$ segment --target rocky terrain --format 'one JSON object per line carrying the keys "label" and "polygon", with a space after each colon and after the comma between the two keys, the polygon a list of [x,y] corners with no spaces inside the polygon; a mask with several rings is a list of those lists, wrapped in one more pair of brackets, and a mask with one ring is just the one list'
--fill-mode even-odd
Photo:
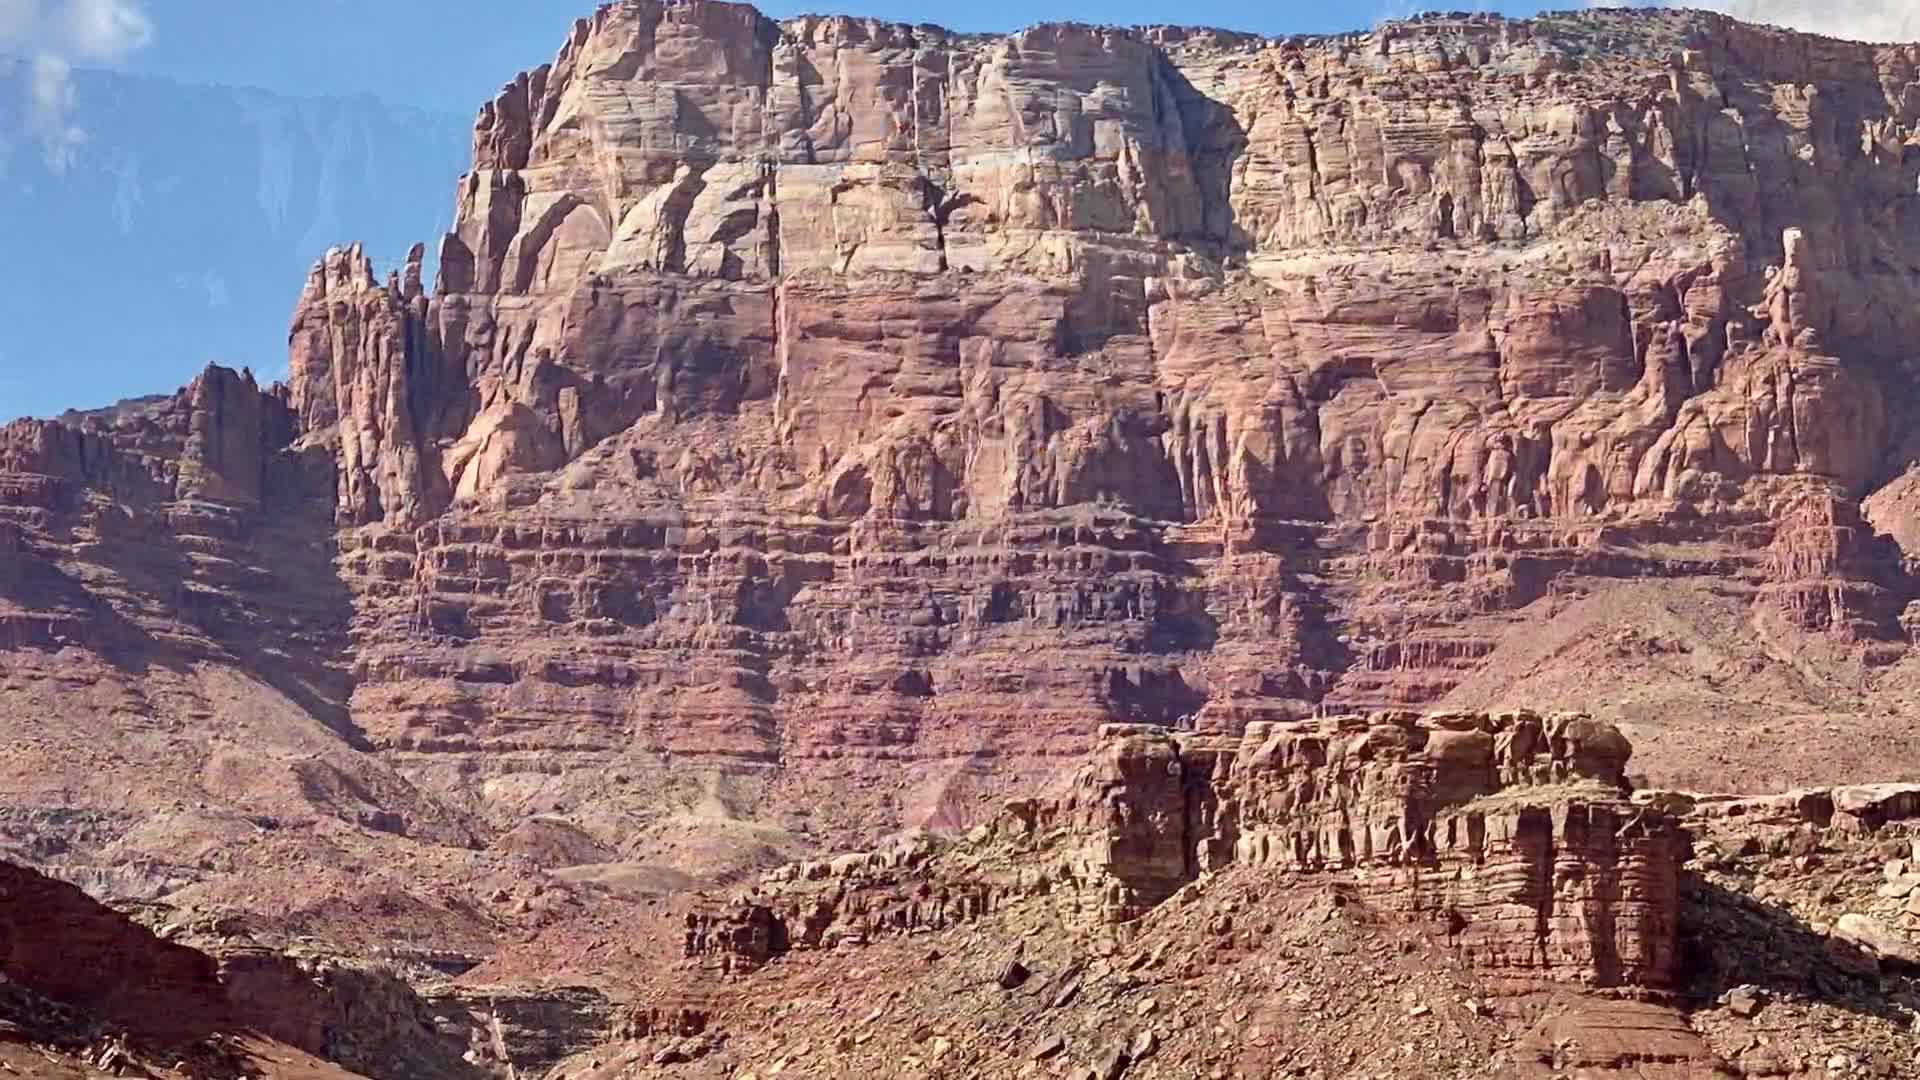
{"label": "rocky terrain", "polygon": [[[918,833],[875,850],[786,865],[728,897],[703,890],[619,920],[625,955],[609,954],[578,922],[554,926],[460,978],[392,958],[372,963],[164,904],[135,905],[131,919],[31,870],[0,863],[0,1067],[31,1075],[492,1077],[1056,1076],[1113,1078],[1298,1076],[1885,1077],[1920,1075],[1920,784],[1854,785],[1748,797],[1632,788],[1623,780],[1632,750],[1616,728],[1579,714],[1396,712],[1255,725],[1233,737],[1113,724],[1052,795],[1015,799],[961,840]],[[592,965],[620,999],[534,986]]]}
{"label": "rocky terrain", "polygon": [[[1911,794],[1833,785],[1918,780],[1913,343],[1920,328],[1920,47],[1855,45],[1680,11],[1429,17],[1347,37],[1273,40],[1213,30],[1045,25],[994,38],[830,16],[774,22],[741,4],[637,1],[576,22],[554,63],[516,79],[480,111],[449,234],[382,277],[359,247],[327,252],[292,317],[287,383],[213,366],[179,393],[0,428],[0,854],[117,904],[163,904],[167,923],[227,929],[193,946],[369,966],[432,1015],[399,1056],[435,1068],[575,1076],[666,1066],[809,1076],[895,1071],[1310,1076],[1619,1068],[1650,1075],[1903,1073],[1905,909],[1884,848],[1906,842]],[[366,1063],[292,1031],[264,1034],[355,1069]]]}
{"label": "rocky terrain", "polygon": [[1058,796],[1010,801],[1000,818],[950,847],[928,839],[781,869],[734,899],[689,913],[681,978],[643,998],[641,1035],[576,1057],[557,1075],[612,1078],[670,1065],[684,1076],[1160,1076],[1912,1076],[1920,1072],[1911,1033],[1916,1013],[1913,846],[1920,786],[1819,788],[1750,799],[1627,790],[1620,780],[1631,750],[1615,729],[1579,714],[1376,713],[1255,727],[1236,739],[1114,726]]}

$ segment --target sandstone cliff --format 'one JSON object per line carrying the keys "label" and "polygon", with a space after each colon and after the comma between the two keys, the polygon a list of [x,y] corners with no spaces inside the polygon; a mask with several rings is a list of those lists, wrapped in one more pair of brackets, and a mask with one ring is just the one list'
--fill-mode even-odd
{"label": "sandstone cliff", "polygon": [[[1268,40],[1225,32],[1048,25],[993,38],[829,16],[776,23],[741,5],[614,4],[577,23],[554,63],[514,80],[483,111],[431,294],[414,259],[384,283],[356,249],[334,251],[314,270],[293,326],[291,403],[307,442],[334,449],[343,574],[357,599],[355,715],[370,739],[445,784],[479,752],[493,771],[529,750],[606,757],[636,746],[674,757],[789,765],[788,776],[855,777],[874,759],[906,765],[905,818],[968,817],[976,767],[1030,772],[1031,750],[1077,750],[1102,721],[1193,721],[1212,731],[1307,715],[1315,706],[1432,703],[1478,671],[1511,669],[1512,612],[1587,580],[1670,578],[1682,599],[1750,606],[1757,664],[1825,638],[1851,688],[1900,655],[1911,580],[1859,507],[1904,462],[1915,313],[1920,54],[1769,31],[1702,14],[1593,12],[1537,19],[1437,18],[1334,39]],[[1653,762],[1682,720],[1654,708],[1636,719]]]}
{"label": "sandstone cliff", "polygon": [[[37,721],[1,776],[10,849],[103,891],[261,905],[292,927],[367,934],[399,924],[431,947],[474,952],[612,894],[633,901],[914,826],[964,831],[1118,723],[1178,724],[1229,746],[1324,712],[1418,705],[1581,707],[1625,724],[1657,779],[1742,788],[1920,771],[1920,741],[1901,719],[1920,686],[1908,648],[1912,341],[1920,340],[1920,52],[1794,35],[1700,13],[1592,11],[1530,20],[1440,16],[1327,39],[1267,39],[1219,31],[1046,25],[993,37],[827,16],[775,22],[739,4],[616,3],[575,24],[555,62],[512,81],[481,112],[436,283],[423,280],[424,247],[383,280],[357,247],[330,251],[313,270],[292,323],[289,383],[269,389],[217,368],[178,395],[0,432],[0,637],[9,714]],[[1288,860],[1298,825],[1247,817],[1236,840]]]}
{"label": "sandstone cliff", "polygon": [[918,840],[888,850],[783,868],[724,914],[706,912],[689,921],[688,955],[721,957],[727,970],[749,970],[785,951],[956,926],[1032,899],[1094,924],[1133,922],[1208,875],[1239,867],[1277,889],[1334,889],[1432,933],[1464,966],[1598,987],[1668,988],[1675,982],[1680,871],[1688,846],[1675,817],[1630,803],[1623,776],[1630,749],[1617,730],[1581,715],[1381,713],[1290,725],[1254,725],[1243,737],[1187,736],[1116,725],[1103,732],[1103,746],[1058,797],[1018,799],[950,853]]}
{"label": "sandstone cliff", "polygon": [[696,908],[686,919],[682,970],[648,988],[628,1036],[569,1063],[598,1079],[647,1061],[685,1076],[761,1074],[1133,1077],[1371,1075],[1666,1078],[1910,1075],[1916,1065],[1903,998],[1915,987],[1920,785],[1879,784],[1746,797],[1632,790],[1621,779],[1632,751],[1618,729],[1580,714],[1386,713],[1255,727],[1241,739],[1111,725],[1094,754],[1055,795],[1012,800],[998,819],[950,845],[930,836],[780,869],[727,904]]}

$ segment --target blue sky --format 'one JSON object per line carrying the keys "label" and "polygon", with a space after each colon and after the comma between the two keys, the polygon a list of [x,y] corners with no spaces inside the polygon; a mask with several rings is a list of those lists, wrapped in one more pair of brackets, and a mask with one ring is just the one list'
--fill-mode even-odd
{"label": "blue sky", "polygon": [[[372,93],[398,102],[468,112],[515,73],[553,58],[571,20],[594,9],[591,0],[303,0],[147,0],[154,31],[148,44],[124,58],[126,68],[183,79],[241,84],[308,93]],[[1367,27],[1380,19],[1430,7],[1454,9],[1477,6],[1471,0],[1416,5],[1395,0],[1277,0],[1051,0],[918,3],[907,0],[822,0],[813,3],[771,2],[758,5],[776,19],[815,10],[857,14],[913,23],[932,22],[962,31],[1002,31],[1049,19],[1121,24],[1168,23],[1220,26],[1270,34],[1326,32]],[[1523,15],[1540,9],[1540,4],[1503,2],[1477,7]]]}

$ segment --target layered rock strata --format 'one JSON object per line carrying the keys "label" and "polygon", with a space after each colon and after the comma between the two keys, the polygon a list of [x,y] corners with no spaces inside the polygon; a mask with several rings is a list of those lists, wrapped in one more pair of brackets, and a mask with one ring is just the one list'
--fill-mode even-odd
{"label": "layered rock strata", "polygon": [[1039,899],[1110,922],[1132,921],[1206,874],[1237,866],[1272,877],[1276,888],[1324,889],[1429,929],[1469,967],[1609,987],[1667,988],[1675,979],[1679,869],[1687,857],[1687,841],[1674,816],[1630,801],[1623,775],[1631,748],[1616,729],[1581,715],[1378,713],[1294,724],[1254,725],[1243,737],[1183,736],[1139,727],[1109,727],[1100,750],[1058,798],[1018,800],[954,851],[941,852],[926,840],[784,869],[728,911],[689,917],[688,955],[719,958],[727,971],[752,970],[786,949],[952,926],[1012,903]]}
{"label": "layered rock strata", "polygon": [[282,652],[309,685],[332,691],[334,710],[344,705],[338,684],[325,669],[337,665],[345,601],[328,563],[328,536],[312,510],[330,491],[332,467],[323,456],[293,450],[297,427],[282,385],[262,390],[250,373],[213,366],[176,394],[52,421],[20,420],[0,429],[0,553],[17,572],[0,577],[0,643],[46,647],[71,643],[108,657],[144,652],[147,659],[190,657],[235,660],[235,653]]}
{"label": "layered rock strata", "polygon": [[1366,35],[1285,41],[1219,32],[1050,25],[992,38],[833,16],[774,22],[744,6],[703,2],[611,4],[576,25],[555,62],[513,81],[484,109],[433,289],[415,257],[384,282],[356,248],[316,265],[294,323],[290,405],[308,442],[334,448],[344,576],[357,597],[355,716],[418,774],[452,786],[476,753],[519,776],[513,756],[536,749],[604,762],[625,747],[736,764],[803,764],[825,791],[879,758],[909,763],[904,824],[966,821],[983,806],[955,772],[1034,777],[1036,747],[1078,752],[1101,722],[1181,720],[1229,733],[1333,704],[1431,703],[1489,658],[1502,612],[1536,601],[1566,575],[1727,580],[1785,631],[1895,642],[1910,583],[1857,510],[1897,452],[1915,276],[1916,55],[1782,34],[1703,14],[1589,12],[1520,23],[1485,17],[1427,19]]}
{"label": "layered rock strata", "polygon": [[[175,795],[129,717],[190,744],[210,716],[296,730],[286,777],[263,781],[232,747],[183,749],[216,806],[276,797],[409,843],[519,853],[528,821],[561,836],[539,859],[625,880],[735,879],[801,850],[866,845],[898,826],[964,831],[1119,722],[1182,725],[1232,742],[1328,711],[1540,699],[1500,685],[1515,654],[1595,695],[1577,662],[1528,651],[1568,598],[1650,581],[1741,642],[1679,675],[1720,695],[1645,725],[1643,763],[1703,767],[1686,740],[1698,720],[1770,721],[1779,704],[1727,691],[1762,669],[1805,711],[1849,712],[1843,690],[1903,661],[1915,582],[1901,553],[1920,271],[1920,53],[1788,34],[1702,13],[1592,11],[1527,20],[1439,16],[1331,38],[1270,39],[1210,30],[1045,25],[994,37],[830,16],[775,22],[740,4],[630,0],[577,22],[554,62],[511,82],[483,109],[433,283],[421,248],[383,279],[357,247],[330,251],[314,269],[293,319],[285,388],[214,368],[182,394],[0,432],[0,646],[30,650],[23,710],[47,711],[73,678],[120,687],[99,727],[38,748],[7,782],[10,799],[71,821],[53,849],[155,893],[210,875],[156,838],[135,875],[105,846]],[[1291,860],[1292,831],[1225,837]],[[111,780],[78,791],[57,778],[76,759]],[[1785,770],[1764,753],[1742,757],[1743,783]],[[476,940],[500,927],[440,900]]]}

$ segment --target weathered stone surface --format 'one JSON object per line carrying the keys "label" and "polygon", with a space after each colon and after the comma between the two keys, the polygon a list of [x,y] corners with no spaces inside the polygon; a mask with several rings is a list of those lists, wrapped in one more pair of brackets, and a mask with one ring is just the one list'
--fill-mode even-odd
{"label": "weathered stone surface", "polygon": [[744,906],[728,910],[720,916],[690,913],[687,918],[686,955],[691,957],[714,956],[720,957],[725,971],[746,973],[761,967],[773,957],[786,952],[790,946],[787,926],[768,908],[756,906]]}
{"label": "weathered stone surface", "polygon": [[91,490],[133,507],[176,499],[256,507],[275,486],[287,503],[297,503],[318,492],[300,489],[282,459],[296,434],[296,423],[286,404],[284,386],[262,391],[250,373],[212,366],[173,396],[137,400],[116,408],[85,414],[69,414],[58,421],[20,420],[0,429],[0,475],[6,476],[6,505],[51,510],[67,507]]}
{"label": "weathered stone surface", "polygon": [[1630,749],[1617,730],[1583,716],[1376,713],[1283,725],[1257,724],[1240,737],[1178,736],[1152,729],[1111,725],[1102,747],[1058,798],[1017,800],[965,844],[944,854],[921,843],[784,869],[722,919],[773,911],[799,947],[944,928],[1035,897],[1108,921],[1133,921],[1205,874],[1232,866],[1259,867],[1297,888],[1336,882],[1370,907],[1430,928],[1463,963],[1479,969],[1607,986],[1667,987],[1675,977],[1679,869],[1688,852],[1675,818],[1630,802],[1622,779]]}
{"label": "weathered stone surface", "polygon": [[1838,939],[1858,947],[1877,958],[1884,964],[1920,967],[1920,951],[1909,938],[1871,916],[1854,913],[1841,915],[1834,928],[1834,936]]}
{"label": "weathered stone surface", "polygon": [[0,862],[0,975],[39,994],[96,1014],[139,1034],[178,1038],[204,1034],[226,1016],[226,1001],[215,960],[192,949],[164,942],[122,915],[100,906],[77,888],[9,862]]}
{"label": "weathered stone surface", "polygon": [[[439,1033],[424,1002],[396,975],[373,967],[292,956],[263,948],[230,948],[217,956],[160,936],[121,913],[103,906],[74,886],[0,860],[0,972],[6,982],[78,1010],[156,1053],[200,1055],[213,1036],[233,1037],[238,1055],[256,1051],[241,1040],[268,1040],[268,1048],[341,1064],[353,1072],[290,1073],[294,1075],[384,1075],[419,1078],[476,1078],[490,1074],[460,1057],[464,1047]],[[250,1071],[237,1059],[223,1068],[278,1076],[271,1053]],[[298,1065],[285,1056],[277,1064]]]}
{"label": "weathered stone surface", "polygon": [[1695,820],[1743,824],[1757,831],[1779,831],[1803,825],[1855,834],[1871,834],[1887,824],[1920,818],[1920,785],[1905,783],[1878,783],[1798,790],[1763,796],[1706,795],[1654,790],[1636,791],[1632,796],[1634,803]]}
{"label": "weathered stone surface", "polygon": [[554,63],[518,78],[483,110],[436,290],[424,292],[416,259],[384,284],[357,250],[333,251],[316,269],[294,322],[291,401],[306,443],[335,450],[343,573],[357,600],[355,716],[418,774],[457,787],[465,754],[543,748],[617,755],[620,746],[749,766],[779,761],[836,784],[876,757],[909,763],[908,825],[979,818],[983,801],[956,796],[953,763],[997,755],[994,779],[1038,775],[1027,747],[1083,748],[1098,723],[1192,717],[1209,731],[1306,716],[1317,705],[1421,704],[1441,698],[1496,649],[1501,614],[1541,599],[1556,577],[1738,579],[1760,623],[1849,643],[1900,640],[1905,572],[1859,511],[1901,438],[1902,339],[1911,335],[1915,104],[1912,51],[1800,38],[1703,14],[1588,12],[1530,22],[1441,17],[1347,38],[1281,42],[1214,32],[1045,26],[994,39],[831,16],[774,23],[744,6],[613,4],[577,24]]}
{"label": "weathered stone surface", "polygon": [[1736,1070],[1710,1053],[1680,1011],[1654,1003],[1602,999],[1578,1002],[1555,1011],[1522,1037],[1517,1065],[1509,1074],[1518,1077],[1569,1075],[1644,1077],[1655,1080],[1702,1080],[1750,1075]]}
{"label": "weathered stone surface", "polygon": [[[1460,911],[1480,962],[1624,978],[1587,954],[1582,910],[1639,881],[1638,809],[1619,801],[1625,749],[1602,729],[1452,717],[1299,727],[1314,714],[1533,700],[1532,679],[1603,713],[1640,690],[1641,766],[1830,785],[1863,756],[1920,759],[1862,734],[1902,738],[1914,580],[1903,560],[1919,251],[1916,52],[1807,38],[1698,13],[1590,11],[1523,22],[1449,15],[1321,40],[1051,25],[993,38],[829,16],[774,22],[739,4],[634,0],[582,19],[552,64],[513,81],[483,111],[432,287],[419,249],[385,281],[355,247],[322,258],[294,315],[285,389],[214,369],[182,394],[0,432],[0,636],[10,715],[38,718],[85,697],[79,721],[35,730],[0,779],[24,840],[78,878],[145,896],[217,885],[270,865],[276,917],[357,932],[388,920],[480,952],[581,901],[560,876],[645,898],[916,827],[960,833],[1082,750],[1113,754],[1081,779],[1137,800],[1124,818],[1088,794],[1074,828],[1099,839],[1046,883],[1090,915],[1137,912],[1216,864],[1364,876],[1409,912]],[[918,898],[854,889],[844,905],[790,920],[795,943],[967,920],[1043,885],[963,874]],[[1552,881],[1546,850],[1581,863],[1627,859],[1546,918],[1561,958],[1518,931]],[[1721,636],[1604,642],[1592,610],[1633,589],[1632,625],[1681,613]],[[762,951],[725,925],[693,929],[702,962]],[[1734,755],[1713,726],[1735,711],[1772,741]],[[1438,878],[1480,858],[1507,876],[1449,895]],[[867,871],[913,872],[939,845],[889,847]],[[1623,939],[1621,966],[1660,971],[1658,950]],[[323,851],[329,890],[308,904],[308,849]],[[662,1010],[661,1027],[688,1027],[698,1004]]]}
{"label": "weathered stone surface", "polygon": [[[1917,808],[1908,788],[1835,788],[1853,761],[1730,749],[1711,727],[1737,706],[1782,747],[1814,738],[1916,768],[1897,737],[1913,632],[1913,341],[1920,340],[1920,52],[1808,38],[1698,13],[1589,11],[1528,21],[1445,15],[1322,40],[1050,24],[991,38],[835,16],[773,21],[740,4],[632,0],[577,22],[553,63],[512,81],[482,111],[433,284],[420,248],[384,280],[357,247],[326,253],[294,312],[285,388],[215,367],[180,394],[0,429],[0,694],[23,735],[0,763],[0,842],[104,893],[240,904],[287,930],[404,939],[520,972],[614,964],[608,938],[732,979],[789,951],[973,927],[1027,905],[1117,939],[1231,871],[1316,918],[1350,904],[1486,978],[1666,989],[1675,981],[1676,814],[1763,824],[1804,871],[1828,833],[1866,836]],[[1556,678],[1555,702],[1652,694],[1638,766],[1820,785],[1771,799],[1626,794],[1626,739],[1586,716],[1488,711]],[[1006,947],[955,984],[1059,1010],[1110,1005],[1127,1026],[1070,1041],[1076,1066],[1185,1006],[1115,1000],[1108,957],[1034,957],[1019,993],[997,989]],[[240,955],[223,968],[310,1046],[356,1001],[417,1020],[385,984]],[[574,1048],[535,1029],[599,1024],[610,1005],[589,996],[447,1010],[477,1062],[541,1067]],[[1544,1021],[1538,1046],[1580,1069],[1627,1043],[1642,1064],[1697,1056],[1669,1012],[1627,1010]],[[935,832],[780,871],[746,907],[676,914],[656,944],[605,928],[677,889],[735,881],[799,854],[873,844],[904,826]],[[715,1001],[687,994],[635,1004],[626,1024],[642,1036],[704,1037]],[[1579,620],[1632,587],[1660,602],[1622,615],[1639,636],[1603,640]],[[1203,932],[1223,956],[1261,933],[1215,896]],[[1726,637],[1686,639],[1654,625],[1689,602]],[[1083,750],[1094,755],[1061,789],[997,809]],[[1399,1024],[1451,1017],[1438,1000],[1376,1003]],[[1267,1068],[1251,1032],[1223,1071]],[[967,1053],[944,1032],[913,1054]],[[1877,919],[1912,900],[1867,894]],[[1253,1003],[1299,1026],[1294,1004]]]}

